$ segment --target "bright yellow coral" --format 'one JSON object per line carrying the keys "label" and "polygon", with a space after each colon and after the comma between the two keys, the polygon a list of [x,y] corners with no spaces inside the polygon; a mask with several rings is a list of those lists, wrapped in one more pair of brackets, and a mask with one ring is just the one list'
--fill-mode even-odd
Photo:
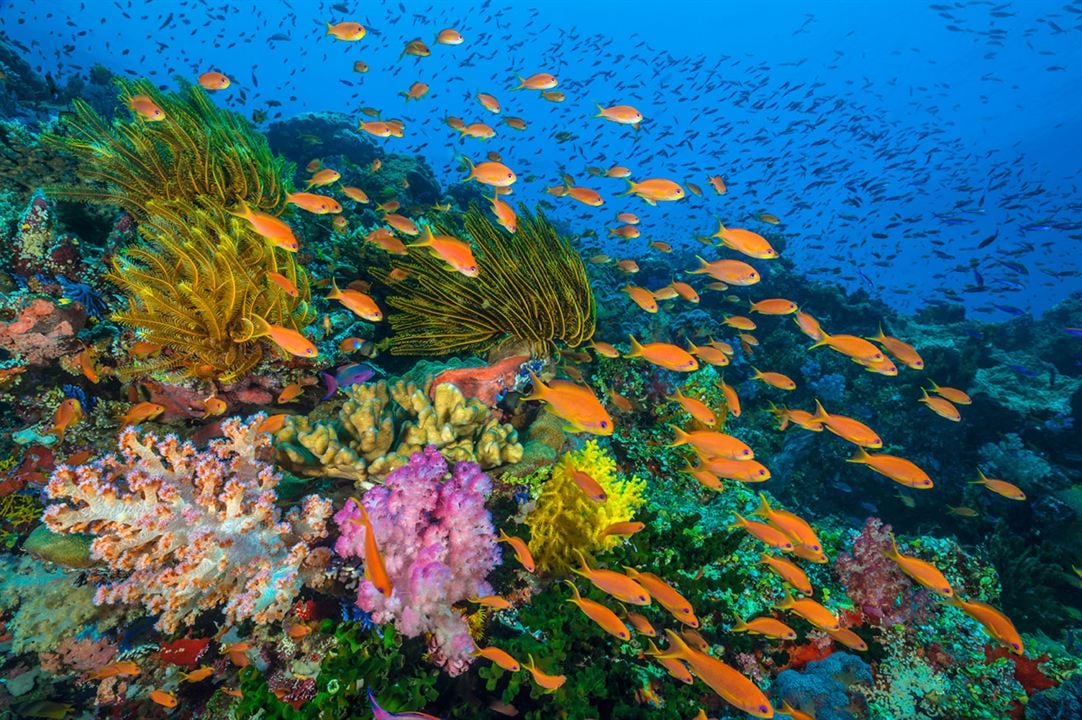
{"label": "bright yellow coral", "polygon": [[[589,441],[582,450],[566,453],[554,467],[551,477],[544,485],[534,510],[524,519],[531,532],[529,547],[538,569],[553,574],[563,573],[576,559],[575,550],[587,553],[611,549],[621,541],[617,536],[601,537],[601,533],[611,524],[631,520],[635,512],[644,502],[645,481],[638,478],[622,479],[618,477],[615,461],[593,441]],[[606,502],[598,503],[588,497],[573,480],[575,470],[581,470],[599,483],[608,496]]]}

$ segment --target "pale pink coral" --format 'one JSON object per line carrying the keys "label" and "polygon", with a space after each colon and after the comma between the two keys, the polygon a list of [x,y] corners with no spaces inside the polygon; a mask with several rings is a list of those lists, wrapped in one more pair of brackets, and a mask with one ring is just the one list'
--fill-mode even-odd
{"label": "pale pink coral", "polygon": [[51,298],[24,293],[11,293],[4,298],[5,310],[14,318],[8,322],[0,322],[0,348],[22,359],[30,365],[45,365],[76,349],[75,336],[84,326],[87,313],[78,305],[72,304],[61,306]]}
{"label": "pale pink coral", "polygon": [[203,452],[171,435],[161,438],[149,433],[141,437],[133,426],[122,431],[119,441],[120,455],[111,454],[76,468],[61,465],[52,475],[46,489],[49,498],[67,501],[47,507],[43,520],[55,532],[96,534],[90,549],[93,557],[105,561],[118,578],[98,587],[95,603],[142,604],[150,613],[161,614],[156,625],[165,632],[174,632],[180,623],[193,624],[200,611],[221,606],[228,623],[251,618],[257,622],[279,620],[286,614],[302,583],[302,565],[314,555],[310,544],[325,536],[331,503],[314,495],[306,497],[283,517],[276,505],[276,489],[281,477],[267,461],[271,441],[269,435],[256,431],[264,416],[256,415],[246,423],[235,417],[222,423],[223,439],[212,441]]}
{"label": "pale pink coral", "polygon": [[[378,623],[396,622],[396,627],[409,638],[427,633],[434,661],[454,676],[468,668],[475,647],[465,620],[451,605],[468,599],[493,593],[485,578],[499,561],[493,525],[484,503],[491,490],[491,481],[475,463],[459,462],[448,475],[447,461],[431,446],[412,456],[408,464],[388,474],[383,484],[368,491],[363,499],[393,590],[387,598],[365,579],[359,586],[357,604]],[[340,556],[364,558],[365,529],[354,521],[360,514],[351,500],[334,516],[342,532],[334,548]]]}

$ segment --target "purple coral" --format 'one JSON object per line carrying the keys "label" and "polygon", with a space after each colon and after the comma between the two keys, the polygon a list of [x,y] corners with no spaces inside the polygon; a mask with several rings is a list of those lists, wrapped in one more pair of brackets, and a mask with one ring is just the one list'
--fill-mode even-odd
{"label": "purple coral", "polygon": [[835,569],[848,595],[872,625],[886,627],[924,617],[932,602],[927,593],[910,582],[893,561],[884,555],[892,546],[890,536],[891,526],[874,517],[870,517],[853,541],[851,553],[842,553],[837,558]]}
{"label": "purple coral", "polygon": [[[465,618],[451,606],[468,598],[492,594],[492,589],[485,579],[499,561],[493,524],[484,503],[492,488],[491,481],[474,462],[458,462],[449,475],[447,462],[432,445],[411,457],[409,463],[387,475],[383,485],[367,491],[362,500],[370,519],[393,591],[387,598],[367,580],[361,581],[356,604],[380,624],[394,620],[399,630],[410,638],[427,632],[434,661],[454,676],[464,671],[471,661],[470,653],[475,649]],[[351,499],[334,517],[342,532],[334,548],[340,556],[364,558],[365,528],[352,521],[361,515]]]}

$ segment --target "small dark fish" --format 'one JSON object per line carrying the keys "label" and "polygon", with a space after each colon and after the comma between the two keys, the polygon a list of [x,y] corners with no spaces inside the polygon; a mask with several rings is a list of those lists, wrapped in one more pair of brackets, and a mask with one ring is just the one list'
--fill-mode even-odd
{"label": "small dark fish", "polygon": [[1004,305],[992,303],[992,306],[996,308],[996,309],[1013,316],[1019,316],[1027,314],[1027,311],[1012,305]]}
{"label": "small dark fish", "polygon": [[1008,364],[1005,366],[1021,375],[1032,378],[1038,376],[1038,373],[1024,366],[1016,364]]}
{"label": "small dark fish", "polygon": [[998,231],[990,236],[984,239],[978,244],[977,248],[982,249],[986,247],[995,241],[998,236]]}
{"label": "small dark fish", "polygon": [[1073,336],[1082,338],[1082,328],[1071,327],[1067,327],[1062,330],[1066,333]]}

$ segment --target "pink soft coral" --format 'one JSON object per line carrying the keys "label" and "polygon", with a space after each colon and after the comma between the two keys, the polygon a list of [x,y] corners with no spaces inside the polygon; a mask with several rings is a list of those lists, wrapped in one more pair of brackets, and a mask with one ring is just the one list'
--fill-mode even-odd
{"label": "pink soft coral", "polygon": [[869,517],[859,535],[854,538],[851,553],[842,553],[837,558],[835,569],[848,595],[871,624],[886,627],[910,620],[924,613],[931,602],[926,593],[910,582],[893,561],[884,556],[883,552],[891,549],[891,526],[883,524],[879,518]]}
{"label": "pink soft coral", "polygon": [[[485,578],[499,561],[493,525],[483,503],[491,490],[491,481],[475,463],[458,462],[450,475],[444,458],[431,446],[412,456],[408,464],[390,473],[382,485],[369,490],[362,499],[373,528],[393,590],[387,598],[366,580],[361,581],[356,604],[380,624],[394,620],[399,630],[411,638],[427,632],[433,659],[454,676],[464,671],[471,661],[470,654],[475,648],[466,621],[451,605],[469,598],[493,593]],[[342,532],[334,548],[340,556],[364,558],[365,529],[353,521],[361,514],[351,500],[334,516]]]}

